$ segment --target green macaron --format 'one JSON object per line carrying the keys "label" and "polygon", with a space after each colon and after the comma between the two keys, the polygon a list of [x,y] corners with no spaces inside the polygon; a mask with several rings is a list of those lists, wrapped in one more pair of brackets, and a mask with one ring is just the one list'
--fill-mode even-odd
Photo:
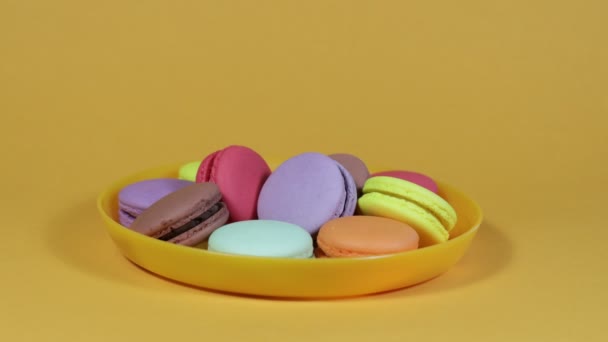
{"label": "green macaron", "polygon": [[457,214],[450,204],[437,194],[417,184],[397,178],[381,176],[368,178],[363,189],[364,194],[358,201],[359,207],[364,215],[379,216],[390,218],[407,223],[419,233],[421,246],[427,246],[447,241],[450,233],[457,221]]}
{"label": "green macaron", "polygon": [[208,250],[210,251],[231,254],[266,257],[289,258],[308,258],[312,257],[313,251],[313,243],[311,235],[304,229],[296,225],[285,222],[270,220],[249,220],[232,223],[221,227],[213,232],[208,241]]}

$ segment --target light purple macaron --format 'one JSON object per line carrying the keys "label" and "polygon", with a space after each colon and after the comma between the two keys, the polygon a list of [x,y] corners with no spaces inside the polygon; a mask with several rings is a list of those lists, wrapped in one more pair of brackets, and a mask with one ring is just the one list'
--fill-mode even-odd
{"label": "light purple macaron", "polygon": [[334,160],[323,154],[311,152],[298,155],[287,160],[276,169],[268,178],[262,188],[258,200],[258,215],[259,219],[283,221],[298,225],[312,234],[316,233],[324,223],[335,218],[353,215],[357,205],[357,190],[354,180],[347,170]]}
{"label": "light purple macaron", "polygon": [[119,205],[119,220],[122,225],[126,227],[130,227],[134,220],[145,210],[162,198],[186,186],[193,184],[193,182],[184,180],[168,178],[161,178],[157,179],[146,180],[131,184],[123,188],[118,195]]}

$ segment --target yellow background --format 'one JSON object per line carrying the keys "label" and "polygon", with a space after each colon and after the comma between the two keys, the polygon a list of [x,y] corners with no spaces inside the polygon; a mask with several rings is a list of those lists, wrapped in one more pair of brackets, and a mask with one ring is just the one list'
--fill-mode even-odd
{"label": "yellow background", "polygon": [[[606,226],[608,97],[608,6],[606,1],[419,1],[29,1],[3,0],[0,4],[0,143],[3,160],[0,180],[2,223],[0,250],[0,341],[62,340],[87,341],[157,340],[432,341],[460,340],[602,341],[606,340],[608,231]],[[120,256],[104,231],[93,204],[97,194],[111,181],[144,168],[197,158],[228,144],[245,144],[268,156],[287,157],[304,151],[353,152],[371,164],[422,171],[462,188],[479,202],[487,217],[470,251],[458,265],[442,277],[409,289],[368,297],[334,301],[278,301],[225,295],[177,285],[144,272]]]}

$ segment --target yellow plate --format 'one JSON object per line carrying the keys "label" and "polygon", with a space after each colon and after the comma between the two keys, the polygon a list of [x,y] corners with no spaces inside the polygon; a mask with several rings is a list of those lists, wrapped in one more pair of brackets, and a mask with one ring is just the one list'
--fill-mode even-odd
{"label": "yellow plate", "polygon": [[438,182],[440,194],[453,206],[459,217],[450,240],[444,243],[411,251],[385,256],[357,258],[288,259],[227,255],[196,248],[177,245],[148,237],[125,228],[118,223],[118,204],[117,197],[120,189],[129,184],[140,180],[164,177],[177,177],[179,165],[171,165],[142,172],[125,178],[109,186],[98,198],[98,209],[110,236],[124,255],[134,263],[154,273],[179,282],[203,288],[242,294],[277,297],[315,298],[341,297],[370,294],[407,287],[433,278],[449,270],[465,253],[477,232],[482,220],[482,212],[478,205],[463,193],[445,183]]}

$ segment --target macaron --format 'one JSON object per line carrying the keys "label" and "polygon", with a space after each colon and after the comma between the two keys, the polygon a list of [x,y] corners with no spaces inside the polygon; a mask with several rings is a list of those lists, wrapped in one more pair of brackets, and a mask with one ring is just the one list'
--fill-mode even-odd
{"label": "macaron", "polygon": [[450,204],[437,194],[417,184],[397,178],[382,176],[368,178],[363,189],[364,194],[358,201],[361,212],[365,215],[386,217],[406,223],[416,230],[420,238],[420,246],[423,247],[447,241],[449,237],[449,231],[455,226],[457,219],[456,213]]}
{"label": "macaron", "polygon": [[118,196],[119,208],[118,214],[120,223],[126,227],[130,227],[134,220],[144,211],[157,201],[171,193],[194,183],[188,181],[169,178],[160,178],[158,179],[152,179],[136,182],[125,187],[120,191]]}
{"label": "macaron", "polygon": [[430,177],[426,175],[419,173],[410,171],[396,170],[392,170],[390,171],[385,171],[374,173],[369,177],[384,176],[398,178],[404,180],[417,184],[435,193],[438,193],[438,187],[435,181]]}
{"label": "macaron", "polygon": [[323,250],[319,247],[315,247],[313,253],[314,257],[318,259],[325,258],[329,257],[323,252]]}
{"label": "macaron", "polygon": [[358,192],[361,191],[365,182],[369,177],[370,173],[365,163],[359,158],[351,154],[344,153],[330,154],[329,157],[333,159],[339,163],[350,173],[354,180]]}
{"label": "macaron", "polygon": [[193,182],[195,182],[197,173],[201,163],[200,159],[199,161],[195,161],[187,163],[183,165],[179,168],[178,174],[178,178],[180,179],[187,180]]}
{"label": "macaron", "polygon": [[193,183],[164,197],[155,203],[137,217],[130,228],[135,231],[157,239],[187,246],[195,246],[207,238],[212,232],[226,223],[229,216],[228,210],[222,201],[222,196],[217,186],[212,183]]}
{"label": "macaron", "polygon": [[256,152],[248,147],[233,145],[208,155],[202,162],[197,172],[196,183],[209,182],[216,183],[222,194],[225,203],[230,213],[230,222],[257,219],[257,203],[260,190],[271,172],[270,168],[264,159]]}
{"label": "macaron", "polygon": [[278,221],[266,220],[251,220],[228,224],[214,231],[209,238],[208,243],[208,250],[221,253],[254,256],[282,258],[311,258],[313,254],[313,243],[311,235],[304,229],[293,224]]}
{"label": "macaron", "polygon": [[311,234],[317,232],[324,223],[335,218],[353,215],[356,207],[357,195],[356,186],[352,177],[344,167],[334,160],[320,153],[311,152],[301,154],[284,161],[268,178],[260,192],[257,211],[260,219],[282,221],[292,223],[305,229]]}
{"label": "macaron", "polygon": [[381,217],[369,216],[352,216],[331,220],[322,226],[317,237],[317,243],[325,255],[329,257],[361,257],[392,254],[417,249],[419,242],[419,237],[416,231],[408,225],[399,221]]}

